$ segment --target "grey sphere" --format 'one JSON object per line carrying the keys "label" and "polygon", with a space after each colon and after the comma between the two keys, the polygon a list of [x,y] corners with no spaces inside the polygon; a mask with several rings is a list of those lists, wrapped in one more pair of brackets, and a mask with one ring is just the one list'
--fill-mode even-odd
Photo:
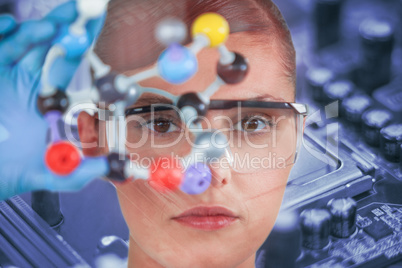
{"label": "grey sphere", "polygon": [[225,150],[225,149],[228,145],[228,142],[226,137],[223,133],[215,131],[213,132],[202,132],[204,133],[198,135],[195,141],[194,147],[197,152],[199,152],[203,153],[205,158],[210,159],[210,160],[219,158],[224,154]]}
{"label": "grey sphere", "polygon": [[160,22],[157,26],[155,36],[156,34],[156,39],[161,43],[167,46],[173,43],[181,43],[186,39],[187,33],[186,25],[181,21],[177,19],[173,18],[169,18]]}
{"label": "grey sphere", "polygon": [[126,99],[126,106],[130,106],[136,102],[140,96],[140,87],[137,85],[132,85],[127,92]]}

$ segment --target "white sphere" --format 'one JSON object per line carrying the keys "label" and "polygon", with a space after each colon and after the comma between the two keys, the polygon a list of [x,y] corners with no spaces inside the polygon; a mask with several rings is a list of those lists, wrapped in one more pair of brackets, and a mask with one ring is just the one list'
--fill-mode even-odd
{"label": "white sphere", "polygon": [[77,3],[77,9],[80,15],[85,17],[89,19],[95,18],[101,16],[106,10],[107,5],[109,1],[110,0],[78,0]]}
{"label": "white sphere", "polygon": [[181,21],[177,19],[173,18],[167,18],[169,19],[165,19],[158,24],[156,28],[156,33],[155,31],[156,38],[159,42],[165,45],[168,45],[172,43],[182,43],[186,38],[187,34],[187,30],[185,24]]}

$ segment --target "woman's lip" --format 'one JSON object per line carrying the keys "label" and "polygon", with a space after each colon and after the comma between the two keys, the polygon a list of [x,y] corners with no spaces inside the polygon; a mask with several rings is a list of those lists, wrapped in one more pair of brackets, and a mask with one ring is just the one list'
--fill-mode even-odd
{"label": "woman's lip", "polygon": [[215,206],[213,207],[196,207],[186,211],[182,213],[178,216],[171,218],[174,220],[182,224],[196,229],[207,230],[217,230],[226,227],[230,225],[239,218],[231,211],[227,209],[222,207]]}
{"label": "woman's lip", "polygon": [[177,218],[191,216],[216,216],[221,215],[231,217],[237,217],[234,212],[230,210],[223,207],[217,206],[209,206],[211,207],[203,206],[199,206],[188,210],[173,218]]}

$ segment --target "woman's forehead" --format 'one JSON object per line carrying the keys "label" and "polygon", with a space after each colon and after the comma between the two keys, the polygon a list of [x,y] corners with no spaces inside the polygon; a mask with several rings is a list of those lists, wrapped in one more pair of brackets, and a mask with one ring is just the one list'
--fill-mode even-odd
{"label": "woman's forehead", "polygon": [[[226,45],[228,49],[242,54],[247,58],[249,66],[249,72],[245,80],[238,84],[232,85],[223,85],[212,97],[212,99],[254,99],[264,97],[268,100],[294,102],[294,86],[285,75],[282,69],[281,59],[277,52],[274,44],[265,44],[261,41],[256,39],[258,37],[244,33],[236,33],[230,35]],[[172,94],[179,95],[189,92],[202,92],[217,78],[216,68],[219,58],[219,54],[216,48],[208,48],[203,50],[197,55],[198,63],[198,72],[188,81],[179,85],[170,84],[160,78],[152,78],[139,83],[145,87],[152,87],[162,89]],[[133,75],[144,68],[126,71],[124,75]]]}

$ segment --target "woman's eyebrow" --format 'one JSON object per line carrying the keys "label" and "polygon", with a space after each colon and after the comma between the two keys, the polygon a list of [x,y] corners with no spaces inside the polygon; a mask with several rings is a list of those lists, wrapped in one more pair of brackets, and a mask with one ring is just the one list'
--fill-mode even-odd
{"label": "woman's eyebrow", "polygon": [[[136,107],[149,106],[153,104],[172,104],[172,100],[169,99],[163,96],[155,95],[149,95],[147,96],[142,97],[134,104],[136,105],[132,107]],[[260,94],[255,97],[246,99],[243,100],[252,101],[272,101],[285,102],[285,100],[284,99],[280,97],[276,97],[269,94]]]}
{"label": "woman's eyebrow", "polygon": [[154,104],[172,104],[172,100],[162,96],[155,95],[153,96],[146,96],[142,97],[135,103],[135,107],[148,106]]}
{"label": "woman's eyebrow", "polygon": [[280,97],[276,97],[269,94],[260,94],[255,97],[246,100],[253,101],[272,101],[285,102],[285,100],[284,99]]}

